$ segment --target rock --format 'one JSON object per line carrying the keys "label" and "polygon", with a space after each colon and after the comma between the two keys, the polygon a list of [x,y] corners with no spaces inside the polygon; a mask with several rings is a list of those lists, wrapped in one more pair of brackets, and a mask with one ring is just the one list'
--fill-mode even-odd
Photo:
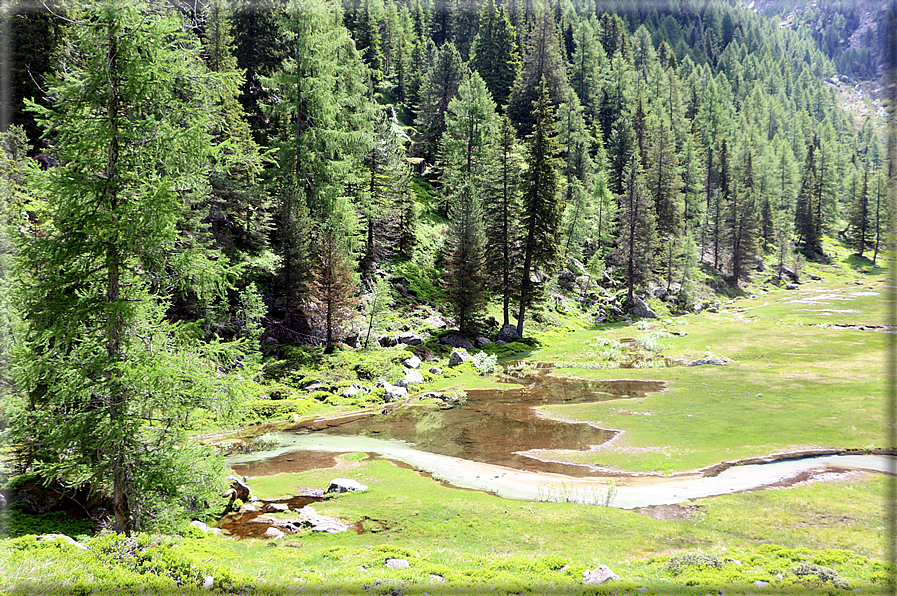
{"label": "rock", "polygon": [[280,503],[267,503],[264,507],[264,512],[281,512],[288,511],[289,509],[288,505]]}
{"label": "rock", "polygon": [[440,575],[431,573],[430,575],[429,573],[429,577],[432,581],[439,582],[444,582],[446,581],[444,577]]}
{"label": "rock", "polygon": [[658,317],[655,312],[649,307],[647,303],[637,296],[634,296],[634,305],[628,310],[629,314],[635,317],[645,319],[654,319]]}
{"label": "rock", "polygon": [[393,385],[385,382],[383,386],[386,394],[387,401],[396,401],[402,399],[407,396],[407,388],[396,385]]}
{"label": "rock", "polygon": [[210,530],[209,529],[208,525],[202,522],[197,520],[194,520],[190,522],[189,526],[195,527],[198,528],[205,533],[206,533]]}
{"label": "rock", "polygon": [[475,347],[478,349],[493,342],[484,336],[478,336],[473,342]]}
{"label": "rock", "polygon": [[331,481],[326,492],[329,493],[343,493],[353,491],[364,491],[368,490],[368,487],[352,479],[347,479],[339,478]]}
{"label": "rock", "polygon": [[404,366],[411,369],[418,369],[422,363],[421,359],[414,355],[403,361]]}
{"label": "rock", "polygon": [[227,480],[232,480],[231,488],[226,491],[223,496],[230,496],[232,500],[238,499],[244,502],[250,500],[250,488],[244,481],[234,476],[228,476]]}
{"label": "rock", "polygon": [[448,334],[440,339],[438,343],[442,345],[446,345],[457,348],[474,349],[473,344],[465,338],[457,334]]}
{"label": "rock", "polygon": [[727,558],[726,557],[725,562],[734,564],[734,565],[738,566],[742,566],[743,564],[742,562],[736,559],[731,558]]}
{"label": "rock", "polygon": [[52,540],[61,539],[81,550],[89,550],[89,547],[83,544],[64,534],[53,533],[53,534],[42,535],[36,536],[36,541]]}
{"label": "rock", "polygon": [[769,582],[758,580],[757,580],[753,582],[753,584],[756,588],[761,589],[765,588],[769,586]]}
{"label": "rock", "polygon": [[384,335],[380,335],[377,339],[378,344],[382,347],[391,347],[396,345],[396,341],[391,337]]}
{"label": "rock", "polygon": [[296,494],[298,495],[296,496],[317,498],[321,499],[325,497],[325,493],[322,489],[314,488],[304,488]]}
{"label": "rock", "polygon": [[407,389],[409,387],[409,383],[406,379],[402,379],[398,381],[397,381],[395,385],[396,387],[403,388]]}
{"label": "rock", "polygon": [[274,539],[278,539],[283,537],[285,535],[283,531],[274,527],[270,527],[265,531],[264,536]]}
{"label": "rock", "polygon": [[795,290],[799,289],[799,287],[796,283],[787,282],[785,285],[786,290]]}
{"label": "rock", "polygon": [[203,584],[202,586],[204,589],[211,590],[214,588],[215,582],[214,577],[206,575],[208,576],[204,576]]}
{"label": "rock", "polygon": [[433,327],[437,329],[443,329],[447,327],[447,323],[441,316],[437,315],[433,315],[422,322]]}
{"label": "rock", "polygon": [[298,413],[293,413],[292,415],[292,419],[293,423],[298,423],[301,419],[301,418]]}
{"label": "rock", "polygon": [[359,388],[354,386],[350,386],[345,389],[340,395],[343,397],[351,397],[357,395],[361,392]]}
{"label": "rock", "polygon": [[637,589],[636,587],[636,591],[643,594],[648,592],[648,591],[647,587],[638,587]]}
{"label": "rock", "polygon": [[442,371],[439,367],[433,366],[428,369],[431,374],[437,375],[441,375]]}
{"label": "rock", "polygon": [[420,384],[424,383],[424,379],[420,371],[411,369],[406,369],[405,374],[405,381],[410,385]]}
{"label": "rock", "polygon": [[695,366],[709,365],[722,366],[727,364],[730,360],[721,356],[715,355],[713,356],[708,356],[689,362],[686,366],[692,367]]}
{"label": "rock", "polygon": [[502,341],[508,343],[521,339],[517,330],[516,326],[509,324],[502,327],[497,337],[497,341]]}
{"label": "rock", "polygon": [[409,562],[405,559],[387,559],[385,563],[386,566],[392,569],[401,569],[410,567]]}
{"label": "rock", "polygon": [[610,580],[620,580],[621,578],[605,565],[599,565],[596,569],[592,570],[587,569],[583,574],[583,584],[597,585],[602,584]]}
{"label": "rock", "polygon": [[448,365],[451,367],[455,367],[469,360],[473,360],[473,356],[468,353],[466,349],[462,348],[456,348],[450,356]]}
{"label": "rock", "polygon": [[408,345],[421,345],[425,337],[422,335],[418,335],[410,331],[406,331],[394,334],[393,338],[395,342]]}
{"label": "rock", "polygon": [[294,520],[289,520],[282,522],[297,531],[301,528],[309,528],[314,532],[338,533],[347,531],[350,526],[333,518],[318,515],[310,505],[298,510],[300,517]]}
{"label": "rock", "polygon": [[580,275],[589,275],[588,272],[582,262],[574,258],[570,258],[570,265],[571,271]]}

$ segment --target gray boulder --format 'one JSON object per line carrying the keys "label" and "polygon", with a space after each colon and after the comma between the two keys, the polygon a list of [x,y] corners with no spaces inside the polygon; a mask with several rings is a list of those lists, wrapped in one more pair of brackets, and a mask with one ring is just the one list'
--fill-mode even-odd
{"label": "gray boulder", "polygon": [[420,384],[424,383],[424,379],[420,371],[412,369],[405,369],[405,381],[409,386],[411,385]]}
{"label": "gray boulder", "polygon": [[448,367],[455,367],[469,360],[473,360],[473,356],[468,353],[466,349],[462,348],[456,348],[452,353],[449,359]]}
{"label": "gray boulder", "polygon": [[428,369],[430,373],[436,375],[442,375],[442,371],[439,367],[433,366]]}
{"label": "gray boulder", "polygon": [[409,331],[394,334],[393,338],[395,342],[408,345],[420,345],[426,337],[419,335]]}
{"label": "gray boulder", "polygon": [[481,348],[484,346],[493,343],[489,339],[484,336],[479,336],[473,341],[475,348]]}
{"label": "gray boulder", "polygon": [[465,338],[457,334],[450,334],[441,338],[438,343],[442,345],[447,345],[456,348],[463,348],[469,350],[474,349],[473,344]]}
{"label": "gray boulder", "polygon": [[264,507],[264,511],[269,512],[284,512],[289,510],[289,506],[285,504],[281,503],[267,503]]}
{"label": "gray boulder", "polygon": [[521,339],[515,325],[509,324],[502,327],[497,337],[497,341],[502,341],[508,343]]}
{"label": "gray boulder", "polygon": [[40,535],[35,537],[37,541],[51,540],[55,540],[60,539],[65,541],[72,545],[81,550],[89,550],[89,547],[64,534],[55,534]]}
{"label": "gray boulder", "polygon": [[399,569],[408,568],[410,565],[407,559],[388,559],[384,562],[386,566],[392,569]]}
{"label": "gray boulder", "polygon": [[422,321],[425,323],[437,329],[443,329],[447,327],[447,323],[440,315],[434,315]]}
{"label": "gray boulder", "polygon": [[412,355],[412,356],[403,361],[404,367],[412,369],[418,369],[421,364],[421,359],[416,356],[417,355]]}
{"label": "gray boulder", "polygon": [[658,317],[655,312],[649,307],[647,303],[637,296],[634,296],[634,305],[629,310],[629,314],[635,317],[643,319],[654,319]]}
{"label": "gray boulder", "polygon": [[396,401],[404,398],[407,394],[407,388],[397,385],[393,385],[385,381],[383,385],[386,395],[387,401]]}
{"label": "gray boulder", "polygon": [[352,479],[337,478],[331,481],[326,492],[331,493],[360,492],[368,490],[368,487]]}
{"label": "gray boulder", "polygon": [[278,539],[283,537],[286,534],[281,530],[272,526],[267,529],[264,534],[267,537],[274,539]]}
{"label": "gray boulder", "polygon": [[592,570],[587,569],[587,570],[583,572],[583,584],[597,585],[602,584],[610,580],[619,580],[622,578],[616,574],[606,565],[599,565],[596,569]]}
{"label": "gray boulder", "polygon": [[711,356],[706,356],[702,358],[689,362],[686,366],[692,367],[706,365],[723,366],[730,362],[730,359],[716,355]]}

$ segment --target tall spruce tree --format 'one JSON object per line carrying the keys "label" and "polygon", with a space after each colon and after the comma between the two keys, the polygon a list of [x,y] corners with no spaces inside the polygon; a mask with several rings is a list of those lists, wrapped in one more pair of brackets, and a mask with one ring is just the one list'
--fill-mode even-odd
{"label": "tall spruce tree", "polygon": [[641,286],[646,280],[653,262],[653,257],[655,234],[654,220],[648,193],[645,187],[637,152],[633,152],[624,171],[623,193],[619,198],[619,208],[617,214],[617,237],[616,258],[622,264],[623,274],[627,291],[627,301],[632,304],[636,288]]}
{"label": "tall spruce tree", "polygon": [[500,121],[498,133],[494,140],[493,159],[488,173],[482,201],[484,220],[486,273],[488,273],[487,282],[489,289],[499,294],[502,300],[503,326],[509,326],[510,303],[517,286],[516,273],[520,265],[518,240],[518,220],[520,208],[520,191],[523,162],[517,143],[516,132],[508,116],[503,116]]}
{"label": "tall spruce tree", "polygon": [[449,104],[456,94],[465,74],[465,70],[460,55],[453,43],[449,42],[438,48],[434,63],[427,73],[420,91],[420,106],[415,123],[420,138],[418,154],[431,163],[435,161],[439,150],[439,144],[446,129],[445,117]]}
{"label": "tall spruce tree", "polygon": [[517,327],[518,334],[522,337],[526,310],[538,297],[539,291],[532,278],[536,271],[549,272],[555,267],[558,255],[564,204],[560,196],[560,182],[556,155],[559,149],[554,130],[554,113],[548,86],[544,80],[539,85],[538,99],[533,107],[535,122],[532,135],[528,136],[528,168],[525,173],[523,183],[521,227],[523,244],[522,264]]}
{"label": "tall spruce tree", "polygon": [[203,67],[199,48],[177,17],[156,12],[143,3],[112,1],[92,5],[72,30],[69,67],[47,82],[52,108],[31,105],[54,144],[60,167],[30,172],[29,191],[52,203],[52,224],[43,236],[22,238],[20,261],[21,306],[28,325],[19,366],[22,388],[28,392],[28,405],[14,424],[17,443],[24,446],[24,465],[47,480],[111,497],[115,531],[127,534],[186,498],[205,498],[221,483],[214,466],[200,465],[200,460],[213,461],[183,440],[191,410],[214,394],[215,365],[198,357],[204,348],[190,341],[193,331],[165,320],[166,292],[189,277],[205,280],[206,292],[221,286],[221,266],[180,249],[176,225],[182,214],[185,194],[201,192],[206,186],[204,175],[214,151],[210,129],[211,92],[220,81]]}
{"label": "tall spruce tree", "polygon": [[521,67],[515,29],[511,24],[504,7],[495,8],[494,0],[489,0],[483,12],[478,33],[474,41],[470,63],[470,68],[478,72],[484,81],[499,109],[503,110],[508,101],[512,87],[520,71]]}
{"label": "tall spruce tree", "polygon": [[453,196],[449,214],[451,232],[446,243],[447,261],[445,284],[446,293],[453,304],[453,312],[461,335],[466,336],[476,332],[486,304],[485,291],[482,213],[479,198],[473,188],[473,184],[468,180],[463,183],[457,193]]}
{"label": "tall spruce tree", "polygon": [[863,171],[862,186],[854,196],[853,204],[851,205],[848,223],[848,230],[851,241],[858,255],[862,257],[872,235],[873,212],[870,203],[868,179],[870,175],[867,168]]}

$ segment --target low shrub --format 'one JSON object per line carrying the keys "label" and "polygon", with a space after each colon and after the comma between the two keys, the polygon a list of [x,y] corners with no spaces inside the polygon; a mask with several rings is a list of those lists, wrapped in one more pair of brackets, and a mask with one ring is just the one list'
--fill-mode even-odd
{"label": "low shrub", "polygon": [[706,567],[721,568],[723,565],[719,558],[713,555],[709,555],[700,553],[688,553],[672,557],[667,564],[666,569],[669,573],[675,576],[679,575],[689,567]]}

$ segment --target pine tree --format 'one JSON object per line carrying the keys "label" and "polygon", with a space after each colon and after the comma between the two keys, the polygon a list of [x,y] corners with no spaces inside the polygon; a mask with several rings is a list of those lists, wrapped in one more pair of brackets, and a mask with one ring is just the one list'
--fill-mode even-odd
{"label": "pine tree", "polygon": [[450,232],[446,243],[447,259],[445,286],[447,297],[452,301],[459,332],[462,336],[472,335],[477,329],[486,304],[484,289],[485,285],[482,221],[482,212],[479,199],[470,181],[465,181],[453,197],[449,215],[450,223]]}
{"label": "pine tree", "polygon": [[496,133],[497,121],[494,103],[490,96],[485,83],[478,73],[468,71],[458,89],[457,96],[450,101],[445,116],[446,130],[442,138],[442,153],[443,169],[449,187],[470,183],[480,188],[490,158],[489,153],[489,140]]}
{"label": "pine tree", "polygon": [[416,120],[416,127],[420,137],[418,154],[430,162],[434,162],[439,150],[439,143],[446,128],[445,117],[449,104],[456,94],[464,76],[465,70],[460,55],[452,42],[448,42],[438,49],[435,62],[428,72],[420,92],[421,96],[420,107]]}
{"label": "pine tree", "polygon": [[517,244],[518,219],[520,207],[519,195],[523,165],[513,125],[506,115],[500,121],[498,133],[495,139],[493,150],[494,159],[486,177],[486,184],[482,202],[485,239],[485,260],[488,286],[502,297],[503,326],[509,325],[510,302],[517,286],[515,276],[519,263],[519,252]]}
{"label": "pine tree", "polygon": [[495,8],[494,0],[489,0],[483,12],[478,33],[473,44],[470,68],[478,72],[485,82],[487,87],[499,109],[503,109],[507,103],[514,83],[521,69],[515,29],[511,24],[504,7]]}
{"label": "pine tree", "polygon": [[804,255],[811,256],[821,253],[820,238],[818,234],[819,228],[816,218],[816,202],[819,196],[815,153],[815,145],[809,144],[807,153],[794,215],[794,223],[795,231],[798,235],[798,243],[803,245]]}
{"label": "pine tree", "polygon": [[575,91],[586,111],[586,122],[590,124],[596,118],[602,89],[604,87],[603,74],[608,67],[608,61],[603,48],[596,36],[589,20],[584,19],[577,25],[574,37],[575,48],[573,52],[570,86]]}
{"label": "pine tree", "polygon": [[331,346],[344,335],[354,316],[354,309],[359,300],[354,296],[358,290],[349,265],[348,249],[342,226],[337,222],[328,222],[319,233],[315,244],[314,259],[315,274],[309,288],[307,303],[304,307],[313,329],[326,346]]}
{"label": "pine tree", "polygon": [[653,262],[654,240],[655,236],[654,221],[647,192],[640,169],[638,154],[633,152],[624,171],[623,192],[619,198],[619,209],[617,213],[617,238],[616,257],[623,267],[623,273],[627,290],[627,302],[633,303],[635,289],[645,282]]}
{"label": "pine tree", "polygon": [[187,496],[205,498],[220,485],[220,467],[194,446],[182,444],[190,411],[214,394],[215,364],[198,357],[205,349],[191,341],[193,330],[164,320],[167,301],[161,279],[175,285],[191,277],[204,279],[207,293],[221,290],[222,268],[189,251],[181,252],[175,225],[182,216],[183,194],[205,188],[203,173],[215,151],[210,134],[210,94],[221,80],[204,69],[197,44],[182,29],[178,18],[151,11],[144,5],[117,1],[92,6],[83,21],[73,25],[69,67],[47,82],[53,105],[47,109],[31,104],[55,146],[60,166],[31,173],[29,191],[52,202],[52,224],[43,236],[22,238],[20,261],[21,306],[28,324],[20,365],[22,387],[28,392],[29,406],[14,423],[17,444],[26,446],[25,463],[48,482],[54,480],[98,494],[111,492],[115,531],[128,534],[160,513],[157,507],[175,507]]}
{"label": "pine tree", "polygon": [[535,105],[539,99],[540,85],[544,81],[549,94],[551,104],[555,108],[564,101],[567,88],[567,81],[564,60],[557,29],[550,10],[546,9],[539,13],[534,27],[527,38],[526,55],[521,73],[516,80],[509,99],[507,113],[518,129],[521,135],[527,136],[532,132],[536,122]]}
{"label": "pine tree", "polygon": [[848,230],[853,245],[856,250],[858,255],[862,257],[872,235],[873,221],[873,212],[870,203],[868,179],[869,175],[868,169],[864,169],[863,173],[862,188],[855,194],[853,203],[851,206],[850,215],[848,223]]}
{"label": "pine tree", "polygon": [[532,135],[528,138],[528,165],[523,182],[521,227],[523,241],[522,274],[520,290],[517,332],[522,337],[526,309],[537,298],[538,290],[533,284],[532,274],[537,271],[549,271],[553,269],[557,260],[563,212],[563,203],[560,198],[560,181],[558,177],[556,156],[558,147],[554,132],[554,116],[548,86],[543,80],[539,87],[539,93],[534,112],[535,124]]}

